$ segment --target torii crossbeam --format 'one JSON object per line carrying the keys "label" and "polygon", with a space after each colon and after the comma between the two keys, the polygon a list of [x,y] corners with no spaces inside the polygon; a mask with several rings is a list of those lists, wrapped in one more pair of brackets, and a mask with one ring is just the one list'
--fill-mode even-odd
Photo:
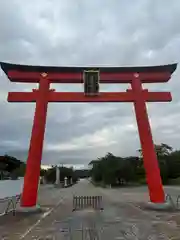
{"label": "torii crossbeam", "polygon": [[[172,100],[170,92],[150,92],[147,90],[142,88],[142,83],[162,83],[166,82],[171,78],[171,74],[175,71],[177,64],[166,65],[164,66],[142,67],[84,67],[59,67],[37,66],[20,65],[5,63],[1,63],[1,67],[8,77],[11,82],[39,83],[39,88],[35,89],[31,92],[9,92],[8,99],[9,102],[36,102],[36,106],[31,138],[27,164],[26,174],[24,180],[24,185],[21,202],[21,206],[26,208],[36,206],[37,197],[37,193],[39,178],[44,136],[48,103],[51,102],[133,102],[136,116],[137,123],[143,156],[144,164],[151,202],[156,203],[163,203],[165,199],[157,158],[154,147],[146,106],[146,102],[167,102]],[[84,71],[93,70],[99,71],[99,83],[127,83],[131,84],[131,89],[127,89],[126,92],[100,92],[95,96],[87,96],[82,92],[57,92],[53,89],[50,89],[50,83],[83,83],[83,75]]]}

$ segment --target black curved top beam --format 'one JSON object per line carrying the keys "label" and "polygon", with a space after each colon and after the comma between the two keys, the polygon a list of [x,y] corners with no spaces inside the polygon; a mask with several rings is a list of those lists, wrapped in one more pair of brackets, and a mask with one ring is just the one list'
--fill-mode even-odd
{"label": "black curved top beam", "polygon": [[69,66],[71,67],[59,66],[61,67],[53,66],[39,66],[27,65],[13,64],[4,62],[0,62],[1,67],[3,71],[7,74],[8,72],[13,70],[25,72],[38,72],[43,73],[41,72],[57,73],[61,72],[62,73],[75,73],[82,72],[85,70],[99,70],[100,72],[107,73],[131,73],[135,72],[142,73],[149,73],[164,72],[168,72],[172,74],[176,69],[177,67],[177,63],[167,65],[153,66],[148,66],[128,67],[110,67],[106,66],[102,67],[95,66],[89,67],[77,67]]}

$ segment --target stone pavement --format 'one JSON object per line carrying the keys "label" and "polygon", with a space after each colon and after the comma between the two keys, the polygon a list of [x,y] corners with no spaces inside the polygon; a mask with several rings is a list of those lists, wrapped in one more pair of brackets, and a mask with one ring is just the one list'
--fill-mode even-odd
{"label": "stone pavement", "polygon": [[59,204],[61,204],[61,201],[65,195],[64,192],[63,194],[64,189],[58,189],[53,187],[55,186],[51,185],[44,185],[46,186],[41,186],[39,191],[38,202],[42,207],[42,213],[32,214],[25,214],[17,213],[14,217],[12,213],[10,213],[5,216],[0,217],[0,239],[9,240],[7,239],[17,240],[15,239],[20,239],[29,228],[35,224],[41,219],[45,217],[49,212]]}
{"label": "stone pavement", "polygon": [[[64,189],[56,189],[50,187],[44,191],[42,190],[40,199],[46,199],[43,206],[46,206],[49,212],[46,211],[44,215],[34,215],[25,219],[24,222],[20,220],[21,223],[18,227],[18,218],[14,221],[17,231],[9,224],[9,231],[11,234],[3,239],[10,239],[14,240],[19,239],[37,239],[41,240],[50,239],[74,240],[89,239],[101,239],[105,240],[114,239],[152,240],[165,239],[163,240],[169,239],[180,240],[180,213],[168,213],[152,211],[146,211],[139,208],[138,203],[145,200],[147,197],[147,193],[143,193],[143,197],[134,191],[131,196],[132,190],[107,189],[96,188],[87,181],[82,181],[70,188]],[[85,209],[81,211],[72,212],[72,199],[73,195],[102,195],[104,200],[104,211],[94,211],[91,209]],[[19,235],[15,235],[19,230]],[[125,194],[123,196],[123,190]],[[60,203],[60,198],[62,199]]]}

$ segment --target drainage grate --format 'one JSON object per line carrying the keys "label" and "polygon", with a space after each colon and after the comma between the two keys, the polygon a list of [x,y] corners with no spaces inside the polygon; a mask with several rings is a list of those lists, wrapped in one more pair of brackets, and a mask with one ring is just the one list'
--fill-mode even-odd
{"label": "drainage grate", "polygon": [[73,211],[78,210],[86,209],[87,208],[92,208],[96,210],[103,210],[102,197],[103,196],[73,196]]}

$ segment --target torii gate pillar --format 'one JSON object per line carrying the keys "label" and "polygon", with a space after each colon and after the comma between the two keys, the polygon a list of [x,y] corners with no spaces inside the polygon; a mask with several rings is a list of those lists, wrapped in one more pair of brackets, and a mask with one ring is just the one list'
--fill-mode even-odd
{"label": "torii gate pillar", "polygon": [[158,162],[156,154],[154,147],[151,130],[148,117],[146,106],[146,104],[142,96],[142,85],[138,74],[135,74],[135,76],[131,84],[132,90],[135,94],[136,98],[134,102],[134,106],[137,123],[139,134],[141,145],[144,163],[144,167],[146,172],[146,178],[149,190],[149,193],[151,202],[156,203],[163,203],[165,200],[165,196],[163,188]]}
{"label": "torii gate pillar", "polygon": [[27,168],[26,173],[24,179],[24,185],[21,200],[21,207],[27,208],[36,207],[37,198],[37,194],[39,181],[40,170],[42,154],[44,137],[46,121],[48,102],[49,87],[50,83],[47,77],[47,74],[43,73],[41,76],[39,84],[39,89],[37,90],[33,90],[38,93],[38,99],[37,97],[35,112],[33,125],[31,137],[28,157],[27,162]]}

